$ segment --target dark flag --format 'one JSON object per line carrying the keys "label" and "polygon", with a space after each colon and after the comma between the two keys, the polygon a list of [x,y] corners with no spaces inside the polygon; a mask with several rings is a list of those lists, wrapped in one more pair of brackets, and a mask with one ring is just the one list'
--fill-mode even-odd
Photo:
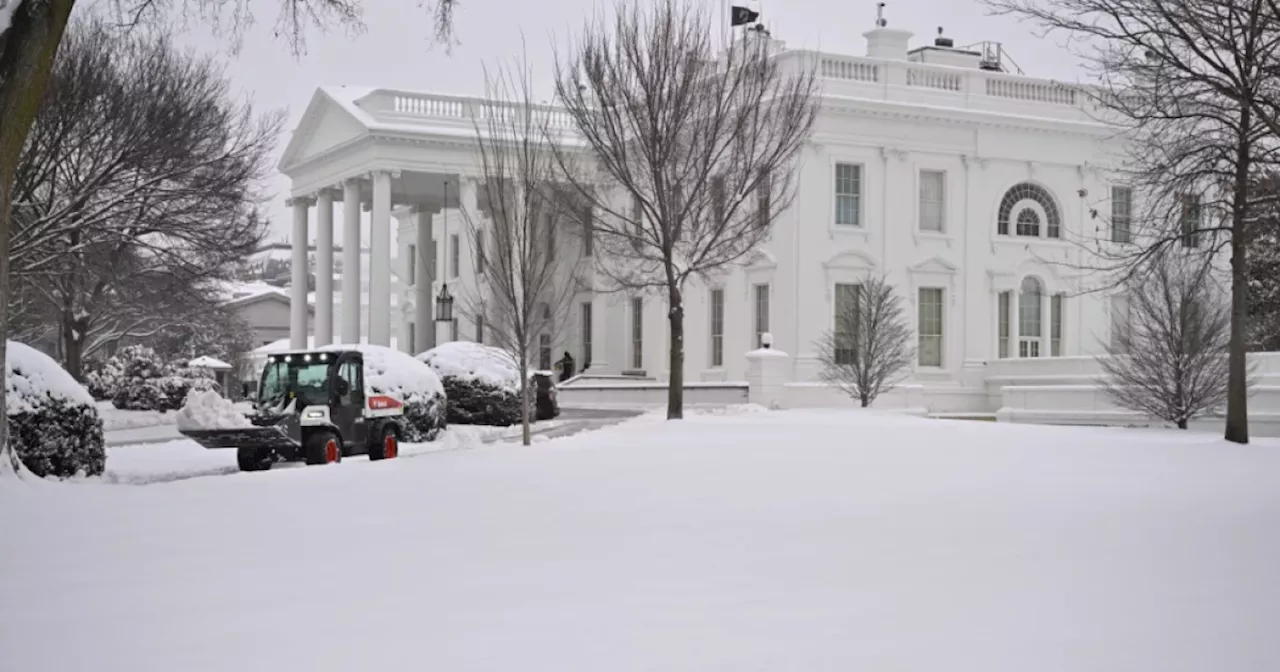
{"label": "dark flag", "polygon": [[759,12],[753,11],[749,8],[737,6],[731,6],[731,26],[736,26],[743,25],[755,22],[759,16]]}

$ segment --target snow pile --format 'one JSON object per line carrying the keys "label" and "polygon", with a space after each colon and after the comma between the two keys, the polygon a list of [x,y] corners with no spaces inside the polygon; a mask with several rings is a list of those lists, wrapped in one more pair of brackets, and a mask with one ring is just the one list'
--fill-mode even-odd
{"label": "snow pile", "polygon": [[519,386],[519,370],[508,354],[500,349],[473,342],[453,341],[438,346],[420,354],[418,358],[433,368],[441,378],[453,377],[465,381],[479,381],[490,385],[518,390]]}
{"label": "snow pile", "polygon": [[179,430],[234,429],[251,427],[253,426],[247,417],[238,410],[233,403],[215,391],[192,391],[187,395],[185,403],[176,414],[176,422]]}
{"label": "snow pile", "polygon": [[[7,553],[0,553],[0,644],[7,670],[168,670],[368,669],[689,671],[724,670],[898,670],[1080,672],[1262,672],[1276,669],[1280,644],[1268,624],[1280,620],[1280,495],[1280,440],[1235,447],[1211,435],[918,419],[853,412],[800,410],[691,417],[679,422],[636,423],[525,447],[500,445],[377,463],[345,459],[341,467],[197,478],[141,488],[58,484],[39,488],[0,487],[0,524]],[[262,623],[305,623],[341,612],[340,635],[263,643]],[[337,581],[334,568],[368,567],[378,571]]]}
{"label": "snow pile", "polygon": [[88,391],[50,357],[22,343],[8,341],[5,366],[6,390],[6,409],[10,443],[28,469],[39,476],[70,477],[78,474],[95,475],[102,473],[105,458],[103,426],[94,401]]}
{"label": "snow pile", "polygon": [[436,373],[430,367],[411,356],[388,347],[364,344],[356,345],[337,344],[319,348],[324,351],[341,351],[356,350],[362,353],[364,361],[365,390],[373,394],[389,394],[399,397],[405,404],[405,436],[400,437],[405,442],[431,441],[446,425],[446,400],[445,389]]}

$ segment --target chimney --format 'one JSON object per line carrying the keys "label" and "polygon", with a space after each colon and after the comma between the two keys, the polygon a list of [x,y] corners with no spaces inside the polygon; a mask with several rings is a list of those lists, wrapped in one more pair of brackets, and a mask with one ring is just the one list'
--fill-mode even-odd
{"label": "chimney", "polygon": [[887,27],[887,21],[884,17],[884,1],[877,4],[877,15],[876,28],[863,34],[867,41],[867,57],[891,60],[907,60],[908,46],[909,40],[913,34],[909,31],[891,29]]}

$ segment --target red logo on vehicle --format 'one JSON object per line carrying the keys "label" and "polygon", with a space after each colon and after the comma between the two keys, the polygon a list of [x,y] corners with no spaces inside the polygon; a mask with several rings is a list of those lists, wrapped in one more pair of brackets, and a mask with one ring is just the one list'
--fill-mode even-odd
{"label": "red logo on vehicle", "polygon": [[398,408],[404,405],[399,400],[386,396],[371,396],[369,399],[369,405],[372,410],[381,410]]}

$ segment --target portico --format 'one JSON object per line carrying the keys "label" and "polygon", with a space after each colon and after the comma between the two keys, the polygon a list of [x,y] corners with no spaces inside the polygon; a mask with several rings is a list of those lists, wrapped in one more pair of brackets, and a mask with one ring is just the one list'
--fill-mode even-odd
{"label": "portico", "polygon": [[[460,300],[464,294],[473,300],[483,289],[466,222],[487,222],[488,216],[477,197],[484,181],[475,148],[473,117],[493,113],[491,104],[480,99],[345,87],[318,88],[292,137],[278,168],[293,181],[289,203],[293,210],[293,246],[291,347],[362,342],[393,347],[415,355],[449,339],[483,340],[485,324],[461,310],[441,321],[434,308],[443,288]],[[602,354],[607,320],[602,305],[591,323],[565,329],[553,338],[555,348],[590,347]],[[310,268],[305,246],[314,236],[317,252],[314,259],[316,328],[308,335],[305,310]],[[334,206],[341,202],[342,259],[334,259]],[[368,269],[361,269],[361,247],[368,244]],[[340,263],[340,293],[332,279]],[[393,279],[398,279],[401,292],[393,296]],[[367,302],[367,318],[362,320],[362,302]],[[552,116],[567,129],[568,119]],[[607,358],[599,354],[595,361],[602,364]]]}

